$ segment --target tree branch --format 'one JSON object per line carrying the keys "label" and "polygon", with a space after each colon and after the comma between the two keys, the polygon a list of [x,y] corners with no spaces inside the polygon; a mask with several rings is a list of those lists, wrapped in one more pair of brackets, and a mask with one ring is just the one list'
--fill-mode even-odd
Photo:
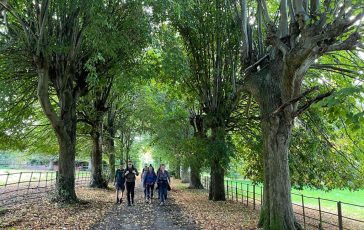
{"label": "tree branch", "polygon": [[293,118],[298,116],[307,110],[311,105],[320,101],[327,97],[329,97],[335,91],[333,90],[326,93],[322,94],[321,94],[314,98],[315,99],[310,100],[305,104],[299,108],[297,110],[293,115]]}
{"label": "tree branch", "polygon": [[277,108],[271,115],[271,116],[275,116],[276,115],[282,111],[283,111],[284,108],[292,104],[297,102],[308,95],[309,94],[314,91],[318,90],[318,86],[314,86],[316,87],[313,87],[309,89],[303,93],[299,96],[295,98],[294,98],[291,100],[286,102]]}

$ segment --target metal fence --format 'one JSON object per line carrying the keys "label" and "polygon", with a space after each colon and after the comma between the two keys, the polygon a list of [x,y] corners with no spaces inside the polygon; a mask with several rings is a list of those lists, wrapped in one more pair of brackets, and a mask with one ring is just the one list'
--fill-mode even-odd
{"label": "metal fence", "polygon": [[[306,196],[301,194],[291,193],[293,204],[293,208],[297,219],[305,229],[337,229],[342,230],[347,229],[364,230],[364,206],[362,205],[354,204],[316,197]],[[231,200],[239,202],[248,207],[252,207],[254,209],[260,209],[263,202],[263,186],[241,181],[225,180],[225,195],[227,200]],[[210,185],[210,177],[203,177],[204,188],[209,189]]]}
{"label": "metal fence", "polygon": [[[0,207],[7,207],[16,203],[21,202],[25,200],[35,199],[40,197],[46,193],[52,192],[55,188],[56,180],[58,173],[58,171],[33,171],[29,172],[6,173],[0,174]],[[90,172],[86,171],[76,171],[75,178],[75,186],[81,186],[88,185],[90,181]]]}

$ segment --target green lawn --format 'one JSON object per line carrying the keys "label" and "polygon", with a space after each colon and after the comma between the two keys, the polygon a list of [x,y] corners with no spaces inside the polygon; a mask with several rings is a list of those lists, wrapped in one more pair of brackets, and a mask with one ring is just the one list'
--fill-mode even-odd
{"label": "green lawn", "polygon": [[[321,190],[306,188],[303,190],[298,190],[292,189],[292,202],[302,205],[302,197],[299,195],[303,194],[305,196],[312,197],[314,198],[304,198],[304,202],[305,206],[306,206],[318,209],[318,198],[328,199],[358,205],[364,206],[364,190],[355,191],[343,190],[338,190],[338,189],[327,192]],[[342,212],[343,216],[364,220],[364,207],[357,207],[345,204],[342,204]],[[333,213],[337,213],[337,202],[333,202],[329,201],[321,200],[321,206],[322,210],[329,211]],[[244,195],[246,194],[246,189],[248,184],[249,191],[252,191],[252,182],[248,180],[232,180],[235,187],[235,182],[238,182],[238,188],[240,188],[240,182],[242,182],[244,190],[245,190]],[[256,188],[256,193],[260,193],[260,188]],[[255,199],[260,199],[260,195],[259,197]],[[237,194],[240,194],[239,190]],[[252,194],[249,195],[252,197]]]}

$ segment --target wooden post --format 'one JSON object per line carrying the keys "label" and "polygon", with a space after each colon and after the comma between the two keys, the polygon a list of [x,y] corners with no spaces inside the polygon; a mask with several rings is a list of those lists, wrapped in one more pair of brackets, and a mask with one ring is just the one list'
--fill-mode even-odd
{"label": "wooden post", "polygon": [[28,195],[29,191],[30,186],[33,173],[32,171],[31,173],[28,185],[27,189],[27,193]]}
{"label": "wooden post", "polygon": [[233,181],[230,181],[230,185],[231,195],[231,200],[234,200],[234,192],[233,187],[234,189],[233,185]]}
{"label": "wooden post", "polygon": [[240,182],[240,186],[241,194],[242,204],[243,202],[243,184],[244,183]]}
{"label": "wooden post", "polygon": [[19,189],[19,185],[21,180],[22,174],[22,172],[20,172],[19,179],[17,185],[17,191]]}
{"label": "wooden post", "polygon": [[8,180],[10,173],[8,171],[7,176],[5,182],[5,188],[6,188]]}
{"label": "wooden post", "polygon": [[253,209],[255,209],[255,186],[253,183]]}
{"label": "wooden post", "polygon": [[40,186],[41,176],[42,172],[39,172],[39,178],[37,187],[38,191]]}
{"label": "wooden post", "polygon": [[235,182],[236,198],[236,201],[238,201],[238,189],[237,182]]}
{"label": "wooden post", "polygon": [[[46,183],[45,183],[45,188],[47,188],[48,185],[48,172],[46,172],[46,180],[45,180]],[[46,189],[45,189],[46,190]]]}
{"label": "wooden post", "polygon": [[338,218],[338,224],[339,230],[343,230],[342,214],[342,212],[341,201],[340,201],[338,202],[337,202]]}
{"label": "wooden post", "polygon": [[247,184],[247,206],[249,206],[249,203],[248,205],[249,201],[249,184]]}
{"label": "wooden post", "polygon": [[319,229],[322,230],[322,218],[321,207],[321,203],[320,198],[318,198],[319,212],[319,221],[320,221],[319,225]]}
{"label": "wooden post", "polygon": [[306,229],[306,225],[305,214],[304,199],[304,197],[302,193],[301,196],[302,202],[303,214],[304,228],[305,229]]}
{"label": "wooden post", "polygon": [[230,181],[226,180],[226,191],[227,201],[229,198],[229,182]]}
{"label": "wooden post", "polygon": [[262,186],[260,187],[261,193],[261,207],[263,204],[263,187]]}

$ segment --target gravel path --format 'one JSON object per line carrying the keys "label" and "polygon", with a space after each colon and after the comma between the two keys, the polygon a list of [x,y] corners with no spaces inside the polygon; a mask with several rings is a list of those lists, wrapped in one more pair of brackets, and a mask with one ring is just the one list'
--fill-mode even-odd
{"label": "gravel path", "polygon": [[[165,230],[170,229],[176,230],[195,229],[199,229],[193,224],[194,221],[183,215],[179,206],[170,195],[169,198],[164,206],[160,206],[157,198],[153,199],[151,204],[145,203],[143,190],[138,183],[135,190],[135,205],[131,207],[127,206],[126,197],[124,193],[124,202],[121,204],[115,204],[111,211],[105,215],[103,220],[92,227],[92,229],[117,229],[128,230],[151,229],[161,229]],[[154,196],[157,196],[156,191]]]}

